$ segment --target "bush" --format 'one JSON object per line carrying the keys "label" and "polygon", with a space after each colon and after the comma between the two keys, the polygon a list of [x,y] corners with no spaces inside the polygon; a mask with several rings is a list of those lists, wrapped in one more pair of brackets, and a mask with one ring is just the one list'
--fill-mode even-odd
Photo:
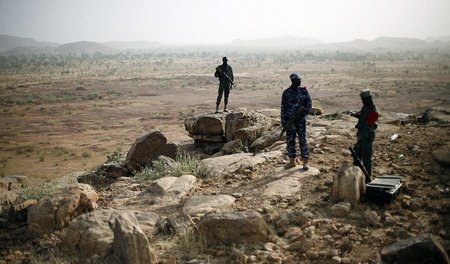
{"label": "bush", "polygon": [[123,154],[122,156],[121,150],[122,149],[118,148],[111,153],[112,154],[107,155],[107,163],[114,163],[119,164],[121,163],[123,159]]}
{"label": "bush", "polygon": [[167,161],[167,159],[161,157],[153,161],[151,167],[147,167],[143,168],[141,172],[135,175],[136,178],[144,181],[155,180],[163,177],[170,176],[178,177],[184,175],[190,174],[195,176],[199,178],[207,178],[210,174],[210,169],[203,165],[199,157],[185,153],[178,153],[175,163],[172,164]]}
{"label": "bush", "polygon": [[44,182],[44,183],[38,186],[31,186],[21,189],[20,196],[24,198],[25,199],[32,199],[39,200],[48,195],[54,192],[56,188],[56,185],[50,182]]}

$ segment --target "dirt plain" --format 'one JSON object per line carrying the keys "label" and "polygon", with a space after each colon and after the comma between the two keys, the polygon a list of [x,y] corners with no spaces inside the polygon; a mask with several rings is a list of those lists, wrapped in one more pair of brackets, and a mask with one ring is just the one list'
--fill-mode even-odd
{"label": "dirt plain", "polygon": [[[52,179],[74,171],[87,170],[104,161],[106,155],[118,149],[125,153],[137,137],[152,129],[158,129],[165,133],[170,140],[178,142],[190,139],[184,129],[183,121],[188,116],[213,110],[217,91],[217,81],[213,76],[213,70],[219,60],[195,58],[191,60],[184,59],[157,68],[159,64],[151,61],[139,65],[135,59],[111,61],[105,63],[85,62],[68,69],[69,74],[62,75],[58,67],[30,67],[18,71],[4,70],[0,72],[1,101],[0,156],[0,176],[19,174],[38,179]],[[450,76],[448,68],[442,70],[442,65],[448,65],[450,59],[385,61],[368,62],[362,61],[312,61],[301,63],[275,63],[270,61],[271,57],[252,59],[230,57],[230,63],[234,69],[237,86],[231,92],[229,109],[244,107],[251,109],[278,108],[282,91],[290,85],[288,77],[291,72],[299,72],[303,77],[303,85],[307,86],[315,104],[323,107],[326,113],[349,110],[357,110],[360,106],[358,91],[369,87],[375,94],[375,100],[382,112],[411,113],[423,112],[428,106],[447,106],[450,95]],[[269,61],[263,65],[260,61]]]}
{"label": "dirt plain", "polygon": [[[216,57],[198,57],[166,59],[146,59],[130,57],[116,59],[86,60],[61,69],[53,66],[25,66],[20,69],[3,69],[0,73],[0,176],[25,175],[37,185],[77,171],[90,170],[105,161],[107,155],[117,150],[125,154],[136,139],[152,129],[159,129],[173,142],[187,142],[191,141],[184,128],[184,119],[192,115],[214,111],[218,83],[212,74],[222,55]],[[281,92],[290,85],[288,77],[291,72],[299,72],[303,77],[303,85],[307,86],[316,106],[321,106],[327,114],[360,109],[359,91],[369,87],[374,92],[374,100],[383,114],[381,121],[394,119],[395,113],[420,114],[428,107],[435,106],[448,107],[450,97],[450,58],[446,56],[423,56],[416,59],[406,55],[394,60],[356,60],[344,61],[299,59],[281,63],[269,55],[250,56],[242,54],[229,55],[229,64],[233,67],[236,85],[231,94],[229,108],[233,110],[242,107],[252,109],[279,108]],[[405,175],[409,188],[416,187],[410,194],[427,200],[425,208],[415,213],[415,217],[427,223],[425,230],[429,230],[449,241],[449,188],[436,177],[440,172],[430,153],[450,139],[448,127],[426,127],[413,124],[406,126],[386,126],[378,131],[375,148],[375,174]],[[322,201],[327,201],[333,176],[343,161],[350,158],[341,151],[355,140],[351,136],[340,142],[329,142],[323,152],[313,153],[311,164],[322,171],[320,179],[305,179],[299,201],[281,201],[279,210],[297,202],[319,212]],[[235,180],[224,179],[218,182],[205,181],[200,189],[203,194],[246,192],[245,184]],[[377,261],[376,252],[393,239],[362,244],[349,255],[354,263]],[[264,172],[272,170],[267,167],[255,168],[254,186],[263,180]],[[390,136],[398,132],[401,140],[394,144],[390,140]],[[237,207],[258,208],[258,204],[244,204],[240,201]],[[181,252],[163,248],[162,252],[183,256]],[[371,205],[364,204],[356,210],[363,211]],[[398,162],[398,154],[403,154],[407,159]],[[399,200],[390,210],[402,206]],[[282,166],[281,162],[267,166]],[[419,152],[411,150],[418,145]]]}

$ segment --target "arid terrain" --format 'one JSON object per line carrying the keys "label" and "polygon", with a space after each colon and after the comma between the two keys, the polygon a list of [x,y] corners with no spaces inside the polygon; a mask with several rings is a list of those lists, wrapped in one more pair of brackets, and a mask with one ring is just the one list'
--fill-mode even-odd
{"label": "arid terrain", "polygon": [[[289,74],[296,71],[303,77],[302,85],[307,86],[315,106],[323,108],[325,114],[341,113],[337,119],[310,117],[310,126],[327,127],[326,134],[314,138],[310,134],[311,166],[320,170],[320,176],[309,176],[302,179],[301,189],[295,196],[273,198],[269,206],[260,204],[258,191],[284,163],[281,157],[247,171],[242,175],[202,180],[193,195],[230,194],[242,193],[243,198],[236,201],[235,207],[239,211],[259,211],[269,224],[278,229],[283,214],[295,211],[312,212],[316,221],[329,216],[331,186],[334,176],[344,161],[351,161],[351,156],[345,150],[355,142],[353,125],[355,121],[342,113],[348,110],[357,111],[361,106],[359,91],[368,87],[373,92],[375,101],[382,114],[375,144],[374,175],[399,175],[406,186],[401,196],[391,205],[385,207],[374,205],[365,201],[352,208],[353,215],[332,221],[337,231],[347,227],[345,234],[335,235],[325,228],[330,222],[308,222],[321,237],[330,234],[340,256],[354,263],[380,263],[380,249],[398,240],[422,233],[431,233],[446,241],[450,240],[450,202],[449,181],[442,181],[441,173],[449,173],[436,164],[431,154],[450,140],[448,126],[426,126],[413,121],[402,124],[394,122],[408,115],[420,117],[428,107],[448,107],[450,100],[450,58],[448,53],[430,52],[402,52],[384,56],[366,56],[335,59],[334,53],[330,56],[291,52],[269,53],[234,53],[226,54],[234,71],[236,85],[230,95],[229,109],[247,108],[251,110],[278,109],[282,91],[290,85]],[[119,152],[125,155],[136,139],[153,130],[159,130],[172,142],[189,145],[192,141],[185,129],[184,122],[187,117],[214,111],[218,82],[212,74],[224,54],[194,53],[124,54],[104,56],[49,56],[23,62],[3,59],[0,73],[0,176],[25,175],[32,186],[37,187],[77,171],[90,171],[105,162],[108,155]],[[238,263],[233,256],[237,254],[252,256],[265,248],[249,247],[218,248],[195,251],[176,239],[162,239],[152,244],[163,263],[229,263]],[[64,260],[64,252],[58,250],[60,239],[57,234],[38,240],[30,240],[21,246],[18,238],[1,247],[0,262],[18,250],[30,263],[60,262]],[[318,254],[298,254],[287,249],[291,242],[276,240],[270,252],[275,252],[281,259],[262,263],[330,263],[329,255],[319,253],[329,246],[315,244]],[[381,224],[373,226],[363,226],[361,216],[367,210],[372,210],[380,214]],[[108,206],[111,193],[104,189],[99,190],[104,206]],[[350,238],[353,250],[343,249]],[[81,263],[87,260],[78,256],[71,261]],[[398,140],[390,140],[393,134],[399,134]],[[187,262],[194,258],[199,262]]]}
{"label": "arid terrain", "polygon": [[[214,110],[218,81],[213,77],[214,67],[220,63],[220,56],[203,58],[199,57],[175,59],[177,54],[160,59],[126,56],[118,58],[75,60],[64,67],[22,65],[18,68],[2,69],[0,73],[1,86],[0,101],[1,106],[0,151],[0,175],[19,174],[38,179],[53,179],[71,172],[90,169],[103,161],[107,155],[118,149],[125,153],[137,137],[152,129],[160,129],[173,141],[189,140],[182,121],[189,116]],[[291,72],[299,72],[303,77],[303,85],[307,86],[315,104],[323,107],[326,113],[341,112],[347,110],[358,110],[360,106],[358,92],[368,87],[375,93],[375,100],[382,112],[411,113],[423,112],[429,106],[448,106],[450,90],[449,58],[411,59],[407,55],[403,60],[383,61],[306,61],[302,58],[288,60],[284,63],[277,61],[278,56],[238,54],[235,59],[230,55],[230,64],[234,68],[237,85],[230,95],[230,109],[244,107],[252,109],[278,108],[282,91],[290,85],[288,77]],[[282,58],[291,54],[283,54]]]}

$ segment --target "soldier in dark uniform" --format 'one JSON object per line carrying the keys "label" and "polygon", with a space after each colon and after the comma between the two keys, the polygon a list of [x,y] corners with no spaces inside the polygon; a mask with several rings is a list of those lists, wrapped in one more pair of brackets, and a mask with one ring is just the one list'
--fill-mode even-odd
{"label": "soldier in dark uniform", "polygon": [[301,86],[301,75],[294,73],[289,76],[292,82],[291,86],[284,91],[282,95],[281,106],[281,123],[284,129],[286,129],[287,147],[288,155],[290,160],[285,166],[286,169],[297,166],[295,162],[297,157],[296,144],[296,138],[298,134],[303,167],[305,170],[309,169],[308,163],[309,155],[308,147],[306,137],[306,117],[310,111],[312,106],[311,98],[306,88]]}
{"label": "soldier in dark uniform", "polygon": [[224,112],[228,112],[227,107],[229,94],[234,80],[233,72],[231,66],[227,64],[228,59],[226,58],[228,57],[223,57],[222,62],[223,60],[223,64],[216,67],[216,70],[214,76],[219,79],[220,84],[219,82],[218,94],[216,104],[216,114],[219,110],[219,106],[222,98],[222,95],[224,95]]}
{"label": "soldier in dark uniform", "polygon": [[361,99],[363,104],[361,111],[353,115],[358,118],[358,122],[356,126],[357,130],[357,142],[354,147],[355,155],[361,160],[363,164],[370,176],[372,176],[372,164],[373,144],[375,137],[375,132],[377,128],[377,121],[380,114],[379,110],[377,108],[373,102],[370,90],[363,90],[360,94]]}

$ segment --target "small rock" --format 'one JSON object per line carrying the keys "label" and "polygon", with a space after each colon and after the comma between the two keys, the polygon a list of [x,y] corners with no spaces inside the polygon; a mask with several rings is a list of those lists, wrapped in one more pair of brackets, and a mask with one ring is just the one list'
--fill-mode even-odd
{"label": "small rock", "polygon": [[314,260],[318,258],[318,256],[317,252],[312,251],[308,251],[307,253],[306,251],[306,258],[308,258],[310,260]]}
{"label": "small rock", "polygon": [[380,218],[376,212],[368,209],[364,212],[364,216],[367,224],[369,224],[371,226],[378,226],[380,222]]}
{"label": "small rock", "polygon": [[331,207],[332,215],[336,217],[341,217],[345,216],[349,214],[351,210],[351,204],[347,202],[341,202],[336,204],[335,204]]}
{"label": "small rock", "polygon": [[230,196],[233,196],[235,198],[240,198],[244,195],[241,193],[234,193]]}
{"label": "small rock", "polygon": [[277,245],[271,242],[268,242],[264,244],[264,249],[271,252],[277,249],[278,248]]}
{"label": "small rock", "polygon": [[345,257],[343,258],[341,258],[341,263],[344,264],[349,264],[350,263],[350,259]]}
{"label": "small rock", "polygon": [[332,263],[341,263],[342,261],[342,260],[339,256],[335,256],[331,259],[332,261]]}

